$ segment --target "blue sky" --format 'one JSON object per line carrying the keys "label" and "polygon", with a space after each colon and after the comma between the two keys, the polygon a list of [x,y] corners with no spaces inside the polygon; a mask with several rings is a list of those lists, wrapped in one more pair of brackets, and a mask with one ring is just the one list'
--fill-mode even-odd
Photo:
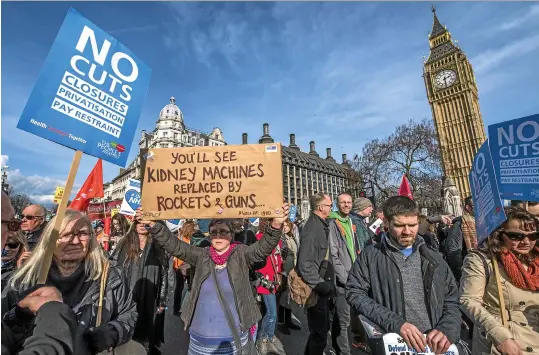
{"label": "blue sky", "polygon": [[[297,142],[303,150],[308,150],[308,142],[314,139],[318,153],[325,156],[325,148],[331,147],[335,158],[339,160],[342,152],[352,156],[369,140],[390,134],[395,126],[412,118],[431,117],[422,77],[423,56],[428,56],[428,34],[433,24],[429,2],[349,2],[333,3],[279,2],[275,3],[223,2],[2,2],[1,49],[1,139],[2,164],[10,165],[9,183],[39,201],[51,200],[56,185],[63,185],[73,154],[71,150],[17,129],[16,124],[58,30],[70,6],[123,43],[152,69],[152,79],[129,159],[135,158],[140,129],[153,130],[160,109],[174,96],[188,126],[208,132],[215,126],[221,127],[228,144],[241,144],[241,133],[247,132],[252,143],[261,138],[263,122],[268,122],[274,139],[288,145],[288,134],[295,133]],[[535,69],[539,56],[539,4],[531,2],[441,2],[436,5],[439,19],[447,27],[471,61],[478,81],[481,111],[486,125],[539,112],[539,72]],[[80,166],[75,188],[81,186],[97,159],[85,155]],[[119,167],[104,162],[104,181],[110,181],[119,171]]]}

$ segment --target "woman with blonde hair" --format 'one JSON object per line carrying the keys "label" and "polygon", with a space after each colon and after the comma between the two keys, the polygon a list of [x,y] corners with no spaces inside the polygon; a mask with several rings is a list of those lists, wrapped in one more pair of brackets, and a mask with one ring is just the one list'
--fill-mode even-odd
{"label": "woman with blonde hair", "polygon": [[[78,324],[73,353],[82,355],[98,353],[102,351],[115,348],[131,340],[137,315],[131,296],[119,271],[114,267],[109,267],[105,256],[96,239],[91,222],[87,216],[75,210],[67,210],[61,225],[46,283],[49,286],[54,286],[61,292],[63,301],[76,313]],[[39,241],[30,258],[13,276],[3,293],[2,302],[2,312],[8,312],[3,319],[21,331],[20,337],[24,337],[22,322],[31,328],[32,318],[24,318],[25,311],[18,306],[18,302],[28,293],[36,288],[41,267],[44,263],[48,245],[50,244],[56,217],[54,217],[44,230]],[[100,292],[102,283],[105,286],[102,301]],[[101,303],[102,307],[98,315],[98,308]],[[100,324],[95,323],[100,316]],[[106,280],[101,279],[106,274]]]}
{"label": "woman with blonde hair", "polygon": [[[472,349],[473,355],[492,354],[516,355],[539,352],[539,249],[537,245],[538,233],[538,221],[527,211],[512,206],[505,209],[507,220],[490,235],[490,243],[468,254],[464,261],[460,286],[460,297],[461,309],[475,324],[473,334]],[[504,303],[502,307],[507,316],[508,323],[506,328],[502,323],[496,280],[493,269],[491,255],[495,256],[500,274]]]}
{"label": "woman with blonde hair", "polygon": [[7,241],[2,251],[1,264],[1,289],[3,290],[18,267],[18,260],[22,254],[29,251],[27,240],[21,229],[14,231],[9,230],[8,233]]}

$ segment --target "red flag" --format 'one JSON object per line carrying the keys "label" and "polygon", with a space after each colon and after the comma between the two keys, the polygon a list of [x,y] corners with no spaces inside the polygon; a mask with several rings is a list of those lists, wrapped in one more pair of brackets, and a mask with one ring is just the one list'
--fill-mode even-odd
{"label": "red flag", "polygon": [[86,211],[90,203],[91,199],[100,197],[104,197],[103,182],[103,178],[102,159],[99,159],[92,171],[90,173],[87,179],[77,194],[75,198],[70,205],[69,208],[81,211]]}
{"label": "red flag", "polygon": [[399,188],[398,195],[400,196],[404,196],[408,197],[413,200],[412,191],[408,180],[405,174],[403,174],[403,176],[401,184]]}

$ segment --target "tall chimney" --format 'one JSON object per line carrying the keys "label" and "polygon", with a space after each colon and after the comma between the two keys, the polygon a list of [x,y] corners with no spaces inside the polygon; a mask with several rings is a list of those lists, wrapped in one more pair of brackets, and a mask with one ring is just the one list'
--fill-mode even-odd
{"label": "tall chimney", "polygon": [[295,134],[291,133],[293,134],[290,134],[290,141],[289,148],[296,150],[300,150],[300,149],[296,144],[295,138]]}
{"label": "tall chimney", "polygon": [[248,144],[248,135],[247,133],[243,133],[242,136],[242,144]]}
{"label": "tall chimney", "polygon": [[319,156],[315,149],[315,143],[314,141],[310,141],[310,150],[309,154]]}
{"label": "tall chimney", "polygon": [[333,157],[332,158],[331,148],[326,148],[326,154],[327,152],[326,160],[335,161]]}
{"label": "tall chimney", "polygon": [[259,139],[259,143],[261,144],[266,143],[274,143],[274,142],[273,138],[269,135],[269,125],[268,123],[264,123],[263,126],[263,136]]}

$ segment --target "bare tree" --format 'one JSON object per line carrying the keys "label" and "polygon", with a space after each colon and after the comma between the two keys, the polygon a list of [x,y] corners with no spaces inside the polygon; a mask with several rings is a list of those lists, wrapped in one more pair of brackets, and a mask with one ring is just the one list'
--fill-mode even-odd
{"label": "bare tree", "polygon": [[12,186],[7,187],[7,194],[10,196],[12,205],[15,211],[15,215],[20,215],[26,206],[33,204],[29,196],[23,193],[18,193],[14,190]]}
{"label": "bare tree", "polygon": [[404,173],[407,177],[411,186],[414,198],[420,206],[429,208],[429,212],[437,212],[441,195],[442,173],[440,163],[440,153],[436,133],[431,119],[425,118],[419,121],[411,120],[395,129],[394,133],[382,139],[374,139],[365,145],[360,155],[356,154],[351,162],[353,169],[357,171],[361,180],[361,184],[373,184],[377,193],[376,199],[379,204],[389,197],[397,194]]}

